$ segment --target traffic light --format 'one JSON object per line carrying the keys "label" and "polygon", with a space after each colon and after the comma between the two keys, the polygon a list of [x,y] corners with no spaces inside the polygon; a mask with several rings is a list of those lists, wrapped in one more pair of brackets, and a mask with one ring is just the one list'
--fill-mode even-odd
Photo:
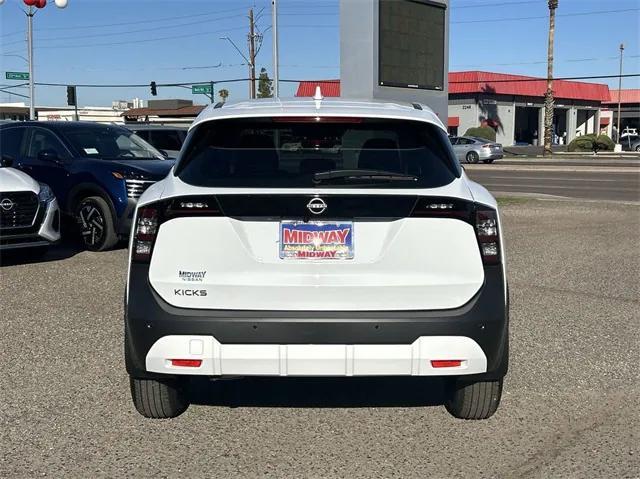
{"label": "traffic light", "polygon": [[154,81],[153,80],[150,84],[151,91],[151,95],[153,96],[157,96],[157,91],[156,82]]}
{"label": "traffic light", "polygon": [[70,106],[75,106],[77,105],[76,92],[76,87],[74,86],[67,86],[67,104]]}

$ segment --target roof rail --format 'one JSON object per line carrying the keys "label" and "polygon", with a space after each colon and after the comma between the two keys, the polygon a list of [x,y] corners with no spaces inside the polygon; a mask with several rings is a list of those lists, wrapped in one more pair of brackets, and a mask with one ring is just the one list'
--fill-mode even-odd
{"label": "roof rail", "polygon": [[417,110],[421,110],[423,109],[421,105],[418,103],[412,103],[413,108]]}
{"label": "roof rail", "polygon": [[222,108],[222,107],[224,104],[224,102],[218,102],[214,105],[214,109]]}

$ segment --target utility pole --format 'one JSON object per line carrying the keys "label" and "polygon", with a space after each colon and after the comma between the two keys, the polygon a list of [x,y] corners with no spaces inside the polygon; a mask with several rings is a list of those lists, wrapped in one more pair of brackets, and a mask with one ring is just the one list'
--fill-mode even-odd
{"label": "utility pole", "polygon": [[277,0],[272,0],[272,18],[273,52],[273,70],[274,68],[273,77],[273,89],[274,97],[277,98],[279,97],[279,68],[278,45],[278,27],[277,20],[278,16],[277,11]]}
{"label": "utility pole", "polygon": [[255,81],[255,51],[254,14],[253,9],[249,9],[249,14],[250,27],[249,34],[249,72],[250,76],[249,87],[249,98],[254,100],[256,96]]}
{"label": "utility pole", "polygon": [[549,0],[548,5],[550,14],[549,19],[548,48],[548,56],[547,87],[545,95],[544,139],[544,148],[543,155],[547,156],[552,154],[553,126],[554,105],[553,90],[553,76],[554,46],[555,24],[555,12],[558,6],[558,0]]}
{"label": "utility pole", "polygon": [[618,98],[617,121],[617,134],[616,143],[620,145],[621,127],[621,95],[622,85],[623,63],[623,57],[624,45],[622,42],[619,47],[620,51],[620,62],[619,77]]}
{"label": "utility pole", "polygon": [[35,98],[34,75],[33,39],[33,17],[35,14],[35,10],[33,6],[29,6],[26,13],[28,21],[27,31],[28,35],[28,58],[29,80],[30,104],[29,114],[30,120],[35,120]]}

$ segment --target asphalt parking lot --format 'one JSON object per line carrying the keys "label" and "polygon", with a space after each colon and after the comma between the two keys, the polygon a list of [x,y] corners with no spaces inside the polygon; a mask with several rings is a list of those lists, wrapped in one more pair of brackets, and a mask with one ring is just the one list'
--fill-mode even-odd
{"label": "asphalt parking lot", "polygon": [[384,379],[242,379],[192,384],[193,404],[183,416],[169,421],[152,421],[138,415],[131,404],[122,357],[122,303],[126,266],[126,249],[100,253],[79,252],[68,244],[52,252],[41,262],[27,263],[20,257],[6,257],[0,272],[2,324],[2,365],[0,415],[2,434],[0,477],[526,477],[640,477],[640,433],[638,361],[640,357],[640,213],[637,205],[512,199],[503,206],[511,295],[511,365],[501,407],[491,420],[476,422],[455,420],[441,407],[442,385],[438,380]]}

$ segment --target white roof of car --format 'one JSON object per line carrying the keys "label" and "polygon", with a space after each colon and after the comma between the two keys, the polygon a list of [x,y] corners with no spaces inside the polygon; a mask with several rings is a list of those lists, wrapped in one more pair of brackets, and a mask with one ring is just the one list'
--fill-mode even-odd
{"label": "white roof of car", "polygon": [[250,100],[207,107],[196,118],[191,127],[210,120],[235,118],[285,116],[324,116],[381,118],[411,120],[427,122],[435,125],[446,131],[446,127],[434,112],[428,107],[422,104],[375,100],[361,100],[338,98],[330,98],[318,100],[311,98],[293,98],[289,99],[277,98]]}

